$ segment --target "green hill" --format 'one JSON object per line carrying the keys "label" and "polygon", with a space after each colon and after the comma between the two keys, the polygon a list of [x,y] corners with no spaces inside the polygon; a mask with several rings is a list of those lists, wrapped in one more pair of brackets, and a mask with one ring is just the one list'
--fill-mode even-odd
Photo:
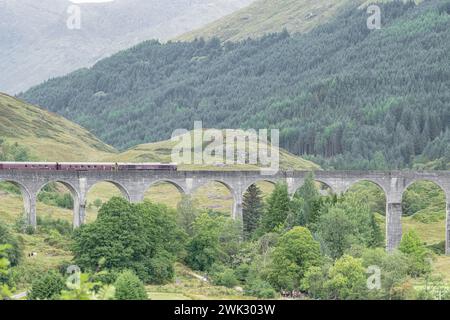
{"label": "green hill", "polygon": [[[171,157],[172,148],[178,143],[176,141],[166,140],[158,142],[138,145],[118,154],[106,156],[103,160],[107,161],[130,162],[156,162],[167,163],[172,162]],[[316,170],[321,168],[313,162],[305,160],[282,149],[280,149],[280,169],[285,170]],[[254,170],[258,169],[260,165],[214,165],[214,163],[222,163],[223,159],[216,158],[212,161],[208,162],[212,165],[180,165],[178,169],[185,170],[234,170],[238,169],[247,170]],[[244,150],[236,149],[236,154],[237,154],[251,150],[257,152],[257,145],[255,142],[251,142]],[[188,134],[192,137],[193,131]]]}
{"label": "green hill", "polygon": [[71,122],[56,114],[46,111],[7,95],[0,93],[0,136],[3,141],[10,144],[16,143],[28,150],[32,157],[37,160],[46,161],[93,161],[112,153],[116,152],[114,148],[107,145],[83,128]]}
{"label": "green hill", "polygon": [[[120,153],[113,148],[105,144],[83,128],[58,115],[41,109],[4,94],[0,94],[0,138],[9,145],[11,150],[16,142],[19,146],[19,150],[27,151],[32,160],[47,161],[91,161],[146,162],[160,162],[167,163],[171,162],[171,151],[176,143],[169,140],[139,145]],[[291,154],[284,150],[280,150],[280,165],[282,169],[305,170],[319,169],[318,165]],[[215,169],[225,170],[230,169],[256,169],[257,166],[246,165],[240,166],[218,167],[208,166],[191,165],[180,167],[184,170]],[[3,160],[18,160],[12,158]],[[252,143],[251,148],[256,148]],[[2,154],[0,151],[0,160]]]}
{"label": "green hill", "polygon": [[247,7],[211,23],[200,29],[189,32],[181,36],[176,38],[176,40],[189,41],[202,37],[208,39],[208,38],[217,37],[224,41],[236,41],[245,39],[258,37],[269,33],[280,32],[286,29],[290,32],[306,32],[327,21],[336,14],[344,5],[352,3],[361,3],[361,1],[351,0],[335,0],[331,1],[321,0],[258,0]]}
{"label": "green hill", "polygon": [[90,69],[83,69],[62,78],[51,80],[26,92],[21,97],[79,123],[108,143],[122,149],[143,143],[167,139],[176,128],[192,129],[194,120],[202,120],[205,127],[226,128],[280,128],[280,146],[297,155],[310,155],[310,159],[324,167],[347,169],[373,169],[410,167],[417,162],[424,163],[439,160],[434,169],[445,169],[450,156],[449,149],[450,133],[448,129],[450,109],[449,101],[450,67],[447,53],[450,49],[450,11],[447,0],[431,0],[420,4],[396,2],[382,4],[382,30],[369,30],[366,25],[367,13],[355,7],[345,9],[329,21],[304,34],[290,35],[286,32],[269,35],[259,39],[221,45],[219,40],[167,43],[147,42],[103,60]]}

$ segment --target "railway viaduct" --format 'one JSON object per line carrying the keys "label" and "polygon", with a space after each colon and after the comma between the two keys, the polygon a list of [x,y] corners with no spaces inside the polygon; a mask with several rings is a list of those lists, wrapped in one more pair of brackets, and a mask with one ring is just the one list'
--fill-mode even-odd
{"label": "railway viaduct", "polygon": [[[18,186],[21,190],[24,201],[25,214],[30,225],[36,226],[36,199],[39,192],[48,182],[59,182],[65,185],[71,192],[74,200],[74,207],[73,224],[76,228],[85,222],[85,211],[87,194],[91,187],[99,182],[107,181],[115,185],[130,202],[139,202],[143,200],[145,192],[154,184],[158,182],[165,182],[170,183],[177,187],[179,191],[185,194],[192,194],[199,187],[211,181],[215,181],[221,183],[227,187],[232,195],[234,202],[232,214],[234,219],[242,219],[242,202],[244,193],[250,185],[259,181],[280,182],[286,182],[291,195],[302,185],[308,173],[307,171],[298,171],[278,172],[272,175],[264,175],[257,171],[38,171],[16,170],[2,170],[0,174],[0,181],[8,181]],[[446,253],[450,255],[450,171],[432,171],[424,172],[402,171],[315,171],[314,176],[315,180],[327,185],[334,193],[339,194],[343,193],[354,184],[360,181],[369,181],[375,183],[384,191],[386,198],[386,248],[390,251],[397,247],[402,237],[402,227],[401,223],[402,209],[401,203],[403,193],[409,185],[420,180],[432,181],[442,188],[446,196]]]}

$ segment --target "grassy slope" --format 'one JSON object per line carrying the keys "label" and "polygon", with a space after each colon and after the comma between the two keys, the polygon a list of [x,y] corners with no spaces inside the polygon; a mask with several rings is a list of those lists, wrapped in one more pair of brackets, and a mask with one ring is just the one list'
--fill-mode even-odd
{"label": "grassy slope", "polygon": [[43,161],[92,161],[104,156],[115,152],[115,149],[102,142],[86,130],[60,116],[28,104],[7,95],[0,93],[0,137],[9,142],[18,142],[19,144],[28,148],[33,156]]}
{"label": "grassy slope", "polygon": [[[154,143],[142,144],[118,154],[107,155],[103,160],[106,161],[131,162],[161,162],[165,163],[172,162],[171,157],[172,148],[178,143],[176,141],[166,140]],[[282,149],[280,149],[280,169],[285,170],[316,170],[321,168],[312,162],[305,160]],[[212,165],[180,165],[178,170],[230,170],[243,169],[247,170],[258,169],[257,165],[246,165],[220,166],[220,167]],[[251,143],[247,150],[256,150],[256,143]],[[245,151],[240,149],[238,153]]]}
{"label": "grassy slope", "polygon": [[[202,28],[189,32],[178,37],[174,40],[189,41],[202,37],[205,38],[219,37],[222,41],[237,41],[249,38],[255,38],[270,33],[279,32],[285,29],[292,33],[298,32],[303,33],[310,31],[315,27],[326,22],[331,18],[345,5],[352,5],[357,7],[364,8],[370,4],[382,2],[388,2],[393,0],[281,0],[258,0],[247,7],[211,23]],[[423,0],[414,0],[417,4]]]}
{"label": "grassy slope", "polygon": [[[258,0],[250,5],[232,14],[218,20],[198,30],[192,31],[177,38],[176,40],[192,40],[200,37],[209,38],[216,36],[225,41],[235,41],[244,39],[248,37],[253,38],[269,33],[282,31],[285,27],[290,32],[306,32],[319,25],[327,21],[330,17],[334,16],[343,5],[353,2],[353,0]],[[361,1],[354,1],[356,3],[360,5]]]}

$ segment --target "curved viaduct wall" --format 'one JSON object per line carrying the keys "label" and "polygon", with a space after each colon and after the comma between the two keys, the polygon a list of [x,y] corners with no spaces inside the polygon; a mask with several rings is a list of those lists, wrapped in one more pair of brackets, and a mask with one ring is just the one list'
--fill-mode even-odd
{"label": "curved viaduct wall", "polygon": [[[76,228],[85,222],[85,210],[87,193],[94,184],[104,181],[110,182],[117,186],[128,200],[134,202],[143,201],[145,192],[154,184],[161,181],[172,183],[183,193],[191,194],[199,187],[211,181],[220,182],[228,188],[234,199],[232,216],[236,219],[242,219],[242,204],[243,194],[250,185],[259,181],[280,182],[286,182],[292,195],[303,183],[306,176],[309,172],[304,171],[286,172],[280,172],[274,175],[262,175],[257,171],[124,171],[120,172],[102,171],[87,171],[83,172],[69,171],[43,171],[5,170],[0,172],[0,181],[9,181],[19,186],[23,195],[25,211],[29,225],[36,226],[36,199],[40,190],[49,182],[60,182],[67,186],[74,199],[74,207],[73,224]],[[315,180],[322,182],[330,187],[333,192],[339,194],[344,192],[351,186],[360,181],[371,181],[382,188],[386,197],[386,250],[392,250],[398,246],[402,236],[401,218],[402,214],[402,196],[407,187],[416,181],[425,180],[432,181],[441,187],[446,195],[447,210],[446,227],[446,252],[450,255],[450,171],[415,172],[409,171],[315,171]]]}

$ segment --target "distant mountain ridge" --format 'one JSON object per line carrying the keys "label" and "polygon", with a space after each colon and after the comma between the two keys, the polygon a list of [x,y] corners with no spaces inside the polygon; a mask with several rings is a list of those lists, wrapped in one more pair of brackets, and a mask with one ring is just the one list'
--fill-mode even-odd
{"label": "distant mountain ridge", "polygon": [[100,59],[149,39],[167,40],[208,23],[247,5],[255,0],[116,0],[106,3],[86,3],[78,5],[81,10],[81,30],[69,30],[66,25],[69,16],[68,9],[73,3],[68,0],[0,0],[0,92],[15,94],[50,78],[64,75],[79,68],[90,66]]}

